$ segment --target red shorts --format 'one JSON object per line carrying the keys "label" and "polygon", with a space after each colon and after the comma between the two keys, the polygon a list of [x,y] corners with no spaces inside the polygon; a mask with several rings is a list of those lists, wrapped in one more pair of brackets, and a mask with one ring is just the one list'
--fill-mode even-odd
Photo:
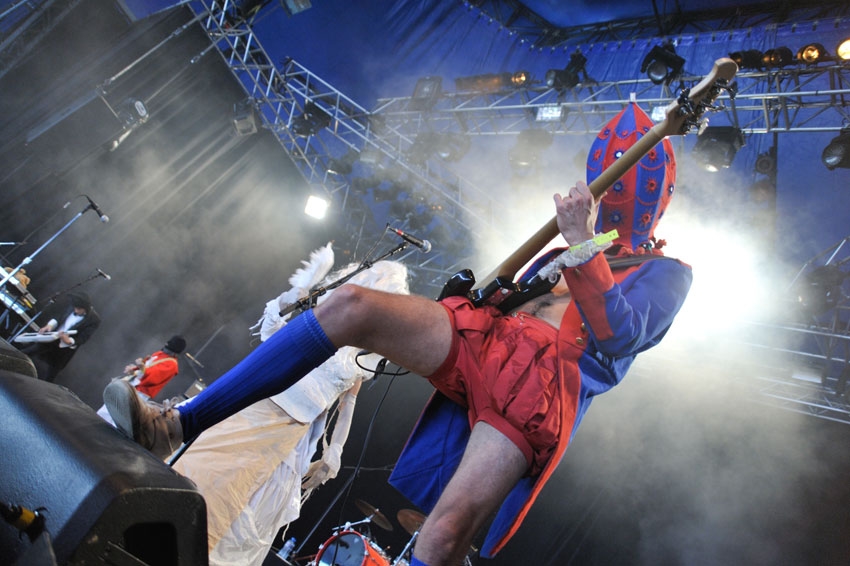
{"label": "red shorts", "polygon": [[558,442],[561,419],[557,350],[557,329],[539,319],[523,313],[506,316],[493,307],[475,308],[465,297],[449,297],[441,302],[448,312],[454,332],[450,353],[439,369],[428,378],[436,388],[455,402],[468,409],[470,427],[480,421],[486,422],[508,437],[524,453],[532,476],[538,474],[549,460]]}

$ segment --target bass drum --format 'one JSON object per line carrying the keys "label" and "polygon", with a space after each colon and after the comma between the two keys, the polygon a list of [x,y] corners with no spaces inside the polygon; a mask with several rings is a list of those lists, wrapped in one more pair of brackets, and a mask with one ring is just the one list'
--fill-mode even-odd
{"label": "bass drum", "polygon": [[389,560],[382,550],[361,534],[355,531],[343,531],[329,538],[321,547],[316,557],[316,566],[389,566]]}

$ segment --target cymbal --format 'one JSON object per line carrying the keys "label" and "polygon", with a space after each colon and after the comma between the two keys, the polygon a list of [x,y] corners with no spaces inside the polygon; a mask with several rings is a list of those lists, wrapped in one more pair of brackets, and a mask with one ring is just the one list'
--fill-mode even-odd
{"label": "cymbal", "polygon": [[359,510],[367,516],[378,526],[388,531],[392,531],[393,527],[389,520],[379,510],[363,500],[357,499],[355,503]]}
{"label": "cymbal", "polygon": [[420,530],[426,518],[424,514],[411,509],[402,509],[397,514],[398,521],[407,532],[412,535]]}

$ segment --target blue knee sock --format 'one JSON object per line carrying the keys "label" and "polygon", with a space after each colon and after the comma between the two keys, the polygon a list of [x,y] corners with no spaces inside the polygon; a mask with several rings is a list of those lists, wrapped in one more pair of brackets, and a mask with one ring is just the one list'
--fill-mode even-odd
{"label": "blue knee sock", "polygon": [[275,333],[235,366],[194,397],[179,407],[180,419],[183,430],[184,439],[188,441],[206,429],[256,402],[281,392],[332,356],[336,350],[317,321],[312,310],[307,310]]}
{"label": "blue knee sock", "polygon": [[427,564],[417,559],[415,556],[411,555],[409,566],[428,566]]}

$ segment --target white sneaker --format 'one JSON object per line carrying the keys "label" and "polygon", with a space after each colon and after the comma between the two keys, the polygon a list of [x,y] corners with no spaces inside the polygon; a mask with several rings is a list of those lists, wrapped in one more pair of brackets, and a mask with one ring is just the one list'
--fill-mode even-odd
{"label": "white sneaker", "polygon": [[161,459],[168,458],[183,442],[183,433],[178,411],[169,400],[161,405],[152,401],[143,401],[137,393],[134,387],[126,381],[118,380],[108,384],[103,393],[104,404],[119,430]]}

